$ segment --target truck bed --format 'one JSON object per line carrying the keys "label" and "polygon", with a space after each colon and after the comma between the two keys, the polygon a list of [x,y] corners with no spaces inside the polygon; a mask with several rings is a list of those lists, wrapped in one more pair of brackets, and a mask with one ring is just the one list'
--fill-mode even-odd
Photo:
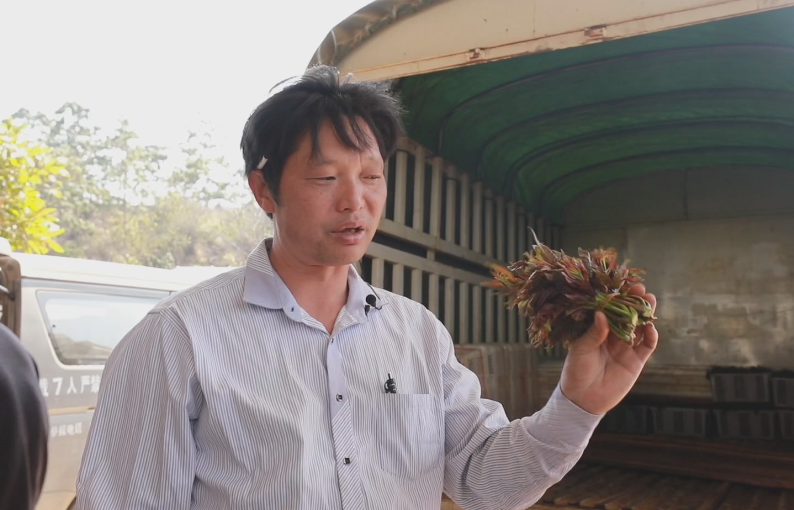
{"label": "truck bed", "polygon": [[794,510],[794,490],[778,489],[693,477],[671,475],[651,471],[608,466],[601,464],[580,463],[559,483],[550,489],[533,509],[542,510],[577,510],[589,508],[612,510]]}
{"label": "truck bed", "polygon": [[[549,489],[543,497],[531,510],[578,510],[587,509],[610,510],[794,510],[794,490],[778,489],[692,477],[664,474],[651,471],[608,466],[583,462],[577,465],[561,482]],[[442,502],[441,510],[460,510],[460,507],[445,498]]]}
{"label": "truck bed", "polygon": [[[775,443],[682,438],[655,436],[611,434],[597,432],[578,465],[560,482],[548,490],[541,500],[531,508],[535,510],[578,510],[586,508],[605,510],[794,510],[794,443],[781,442]],[[444,500],[441,510],[460,510],[450,500]]]}

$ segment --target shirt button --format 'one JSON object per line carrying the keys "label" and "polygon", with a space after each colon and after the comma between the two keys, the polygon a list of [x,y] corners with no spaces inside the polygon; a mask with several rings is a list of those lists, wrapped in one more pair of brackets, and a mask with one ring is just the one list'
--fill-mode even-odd
{"label": "shirt button", "polygon": [[349,457],[345,457],[344,459],[344,463],[346,464],[350,464],[351,463],[351,459]]}
{"label": "shirt button", "polygon": [[336,396],[336,400],[339,402],[341,402],[343,400],[343,396],[341,394],[337,394]]}

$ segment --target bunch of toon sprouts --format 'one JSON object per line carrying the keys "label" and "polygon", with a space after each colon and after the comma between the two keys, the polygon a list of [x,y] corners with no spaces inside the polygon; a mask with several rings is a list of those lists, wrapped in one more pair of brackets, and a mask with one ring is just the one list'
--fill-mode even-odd
{"label": "bunch of toon sprouts", "polygon": [[531,320],[528,334],[534,347],[551,349],[559,344],[569,347],[571,342],[585,333],[594,320],[596,310],[604,313],[613,334],[633,346],[636,327],[655,321],[650,303],[641,297],[629,293],[631,286],[642,282],[642,270],[628,267],[629,260],[619,265],[616,250],[601,248],[589,251],[580,249],[578,257],[573,257],[544,245],[534,236],[535,243],[531,252],[524,253],[524,258],[507,266],[488,264],[494,279],[484,284],[508,298],[507,305],[511,308],[517,308],[520,314]]}

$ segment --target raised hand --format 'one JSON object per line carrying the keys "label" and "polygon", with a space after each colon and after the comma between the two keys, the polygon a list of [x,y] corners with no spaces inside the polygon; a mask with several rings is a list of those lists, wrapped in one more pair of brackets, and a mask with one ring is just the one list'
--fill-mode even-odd
{"label": "raised hand", "polygon": [[[632,346],[610,333],[606,317],[603,313],[597,311],[594,323],[583,336],[571,343],[564,365],[561,377],[561,389],[568,399],[584,410],[597,415],[604,414],[616,406],[629,392],[636,382],[646,363],[656,348],[658,341],[658,333],[653,323],[635,329],[636,338]],[[654,294],[647,294],[644,285],[635,285],[629,293],[638,295],[647,300],[655,312],[657,303]]]}

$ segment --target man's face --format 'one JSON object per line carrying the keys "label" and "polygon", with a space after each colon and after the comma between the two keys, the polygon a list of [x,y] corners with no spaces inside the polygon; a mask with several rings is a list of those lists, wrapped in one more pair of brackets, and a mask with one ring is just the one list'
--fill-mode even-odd
{"label": "man's face", "polygon": [[279,204],[272,203],[277,241],[288,254],[304,265],[317,266],[338,266],[351,264],[362,258],[376,231],[387,198],[387,185],[384,175],[384,163],[371,130],[362,123],[363,130],[370,139],[370,147],[359,152],[348,148],[340,142],[330,123],[325,123],[319,133],[319,157],[312,158],[312,147],[309,134],[303,137],[296,152],[286,162],[280,185]]}

